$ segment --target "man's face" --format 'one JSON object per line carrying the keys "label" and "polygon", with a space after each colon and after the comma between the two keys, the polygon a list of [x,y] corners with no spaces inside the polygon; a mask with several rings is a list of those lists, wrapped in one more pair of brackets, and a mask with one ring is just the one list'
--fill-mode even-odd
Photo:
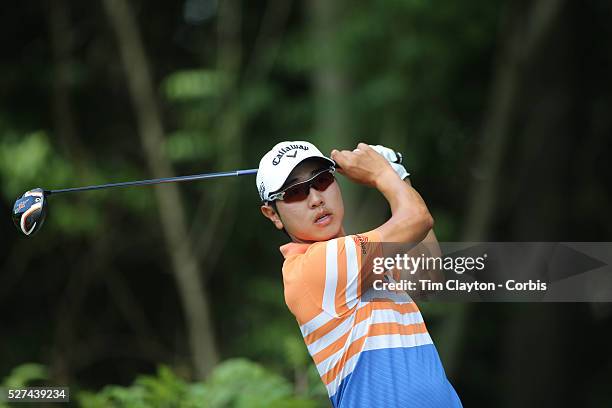
{"label": "man's face", "polygon": [[[308,196],[303,200],[294,202],[276,201],[278,213],[276,217],[262,206],[262,212],[273,221],[276,227],[280,229],[284,228],[295,242],[304,242],[323,241],[344,235],[342,224],[344,213],[343,201],[338,184],[335,180],[323,192],[311,187]],[[306,160],[295,168],[288,177],[283,189],[312,178],[316,174],[330,166],[316,160]]]}

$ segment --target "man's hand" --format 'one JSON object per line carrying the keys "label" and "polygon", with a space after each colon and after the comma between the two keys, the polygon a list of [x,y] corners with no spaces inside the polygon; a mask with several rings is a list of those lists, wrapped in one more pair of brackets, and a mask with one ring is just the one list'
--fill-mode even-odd
{"label": "man's hand", "polygon": [[344,150],[340,151],[333,149],[330,155],[333,160],[339,165],[338,172],[344,175],[353,181],[373,187],[377,187],[377,183],[382,179],[391,176],[397,177],[394,170],[386,159],[367,144],[363,143],[359,143],[353,151]]}
{"label": "man's hand", "polygon": [[391,149],[381,145],[370,145],[374,150],[385,158],[389,162],[391,166],[400,177],[403,180],[410,176],[410,175],[402,164],[398,157],[396,152]]}
{"label": "man's hand", "polygon": [[422,241],[433,226],[433,219],[420,195],[408,183],[403,181],[394,170],[386,159],[365,143],[360,143],[354,151],[341,151],[333,150],[330,157],[341,167],[337,170],[353,181],[377,188],[389,203],[392,215],[390,219],[376,229],[380,235],[382,241],[390,242],[417,243]]}

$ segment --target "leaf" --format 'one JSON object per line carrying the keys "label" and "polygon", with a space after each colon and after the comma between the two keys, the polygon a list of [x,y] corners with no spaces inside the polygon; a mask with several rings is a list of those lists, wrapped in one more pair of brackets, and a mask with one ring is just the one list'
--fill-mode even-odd
{"label": "leaf", "polygon": [[166,78],[162,85],[163,92],[168,100],[177,102],[186,101],[208,97],[215,97],[221,95],[227,87],[229,82],[227,76],[223,73],[219,71],[209,70],[186,70],[175,72]]}
{"label": "leaf", "polygon": [[216,367],[206,384],[206,399],[210,404],[210,408],[233,407],[237,408],[258,407],[269,407],[271,403],[292,396],[292,386],[286,379],[268,371],[260,365],[244,359],[230,359]]}
{"label": "leaf", "polygon": [[295,336],[286,336],[284,342],[286,358],[295,369],[301,369],[307,366],[310,360],[309,355],[302,339]]}
{"label": "leaf", "polygon": [[33,382],[47,380],[48,378],[48,369],[43,365],[35,363],[26,363],[15,367],[7,377],[3,380],[3,386],[7,388],[22,388]]}
{"label": "leaf", "polygon": [[172,133],[167,137],[165,149],[169,158],[175,162],[194,161],[199,161],[210,158],[214,155],[213,146],[209,139],[201,132],[197,131],[180,130]]}

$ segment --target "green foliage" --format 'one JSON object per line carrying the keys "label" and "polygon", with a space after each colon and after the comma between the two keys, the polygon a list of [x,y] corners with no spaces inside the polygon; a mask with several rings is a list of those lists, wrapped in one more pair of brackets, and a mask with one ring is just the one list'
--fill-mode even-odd
{"label": "green foliage", "polygon": [[[324,19],[309,2],[291,5],[290,18],[284,23],[273,1],[261,6],[242,2],[233,18],[227,9],[202,24],[184,24],[183,1],[138,8],[139,26],[160,100],[151,101],[160,107],[166,138],[163,152],[174,164],[177,175],[227,169],[228,163],[245,168],[255,167],[264,152],[280,139],[313,140],[324,152],[332,148],[352,148],[359,141],[384,144],[402,151],[415,185],[434,214],[437,237],[442,241],[460,238],[464,203],[476,159],[470,149],[482,124],[500,33],[500,11],[505,3],[496,1],[373,0],[341,3]],[[20,324],[7,322],[6,348],[19,361],[35,359],[44,350],[69,350],[83,339],[115,336],[133,327],[133,338],[152,335],[178,355],[187,356],[187,329],[172,275],[168,274],[169,248],[164,248],[153,188],[130,188],[51,198],[48,224],[28,247],[8,232],[1,273],[0,296],[11,308],[20,301]],[[155,375],[138,376],[131,386],[110,385],[97,392],[78,392],[76,398],[86,407],[242,407],[246,406],[293,407],[329,406],[326,391],[284,300],[277,241],[286,239],[260,216],[253,178],[180,185],[186,217],[193,234],[183,238],[200,252],[220,356],[242,356],[259,362],[231,359],[218,366],[206,383],[191,383],[162,365]],[[2,206],[8,209],[18,195],[33,187],[55,188],[149,178],[125,75],[118,60],[116,38],[105,16],[68,2],[51,2],[44,10],[33,5],[28,13],[29,28],[7,42],[7,63],[1,66],[0,175]],[[113,381],[108,372],[135,377],[132,359],[110,359],[94,346],[84,359],[101,367],[66,367],[76,380],[74,387]],[[455,343],[445,322],[461,322],[462,309],[454,305],[424,302],[421,307],[439,349]],[[388,205],[377,191],[345,202],[347,210],[356,206],[368,228],[388,216]],[[608,201],[604,187],[575,194],[586,214],[598,214]],[[28,364],[15,368],[4,383],[25,384],[47,378],[43,366]],[[220,71],[220,47],[237,40],[238,73]],[[52,35],[54,7],[67,8],[66,36]],[[224,38],[218,24],[229,15],[239,32],[235,38]],[[210,203],[223,201],[225,189],[235,194],[226,212],[218,215]],[[197,242],[212,231],[210,248]],[[237,130],[230,143],[225,138],[228,128]],[[490,330],[478,322],[473,333]],[[606,112],[606,99],[593,112]],[[70,328],[63,336],[53,334],[62,327]],[[58,54],[53,44],[66,41]],[[327,126],[337,118],[344,126]],[[584,145],[596,150],[594,138]],[[14,18],[15,29],[25,18]],[[67,106],[56,103],[63,94]],[[352,184],[341,177],[342,188]],[[567,54],[578,54],[571,44]],[[80,146],[85,156],[75,157]],[[220,228],[208,230],[218,220]],[[335,130],[346,130],[340,139]]]}
{"label": "green foliage", "polygon": [[199,69],[201,70],[186,70],[176,71],[167,78],[162,86],[164,92],[167,98],[171,101],[187,101],[209,97],[215,97],[221,95],[227,87],[228,83],[228,78],[223,72],[211,70]]}
{"label": "green foliage", "polygon": [[123,408],[157,407],[170,408],[176,407],[195,408],[204,406],[211,408],[313,408],[317,406],[314,401],[293,397],[293,387],[286,379],[265,369],[263,366],[245,359],[230,359],[218,365],[205,383],[190,383],[179,377],[168,367],[160,366],[155,376],[139,376],[130,387],[108,386],[97,393],[85,391],[79,393],[77,399],[83,408],[106,408],[110,407]]}
{"label": "green foliage", "polygon": [[[93,166],[81,169],[61,155],[54,147],[51,136],[45,131],[39,130],[23,134],[15,130],[4,129],[5,136],[0,142],[0,180],[2,184],[2,197],[11,203],[29,189],[38,187],[50,189],[90,184],[100,184],[109,182],[108,173],[104,167]],[[50,216],[44,230],[56,228],[66,234],[80,236],[98,231],[103,223],[104,212],[102,208],[110,201],[119,201],[123,209],[140,212],[151,207],[151,201],[146,191],[131,189],[118,192],[103,191],[75,196],[71,199],[53,199],[48,202]],[[142,173],[136,174],[122,167],[120,175],[113,181],[121,181],[142,178]]]}
{"label": "green foliage", "polygon": [[310,357],[304,344],[304,340],[297,336],[286,336],[284,344],[285,348],[285,352],[287,360],[292,367],[297,370],[306,368],[310,362]]}
{"label": "green foliage", "polygon": [[19,388],[27,386],[38,381],[47,380],[49,376],[47,369],[44,365],[33,363],[25,363],[14,368],[6,378],[2,381],[2,387],[13,388]]}
{"label": "green foliage", "polygon": [[241,110],[247,117],[251,117],[255,115],[259,114],[263,111],[267,111],[273,109],[278,93],[273,84],[264,82],[256,82],[244,87],[241,91],[240,101],[239,101]]}
{"label": "green foliage", "polygon": [[206,384],[205,400],[209,402],[211,408],[232,407],[238,408],[247,407],[268,407],[272,403],[290,397],[292,392],[291,384],[281,377],[268,371],[259,365],[244,359],[233,359],[225,362],[215,369]]}
{"label": "green foliage", "polygon": [[[20,389],[29,386],[38,385],[39,382],[48,380],[49,376],[47,368],[43,365],[35,363],[24,363],[12,369],[8,376],[4,378],[0,384],[0,388],[9,389]],[[10,406],[0,400],[0,408],[7,408]]]}
{"label": "green foliage", "polygon": [[166,152],[169,158],[176,162],[183,162],[212,157],[214,150],[211,141],[203,136],[201,133],[193,131],[179,130],[168,135],[166,142]]}
{"label": "green foliage", "polygon": [[25,134],[19,134],[13,131],[8,131],[4,138],[0,141],[0,176],[3,185],[2,192],[6,199],[13,199],[22,194],[26,185],[38,186],[42,181],[49,182],[57,182],[65,180],[70,170],[68,165],[59,159],[53,151],[47,132],[39,130]]}
{"label": "green foliage", "polygon": [[78,400],[83,407],[95,408],[100,407],[122,407],[126,408],[139,407],[170,407],[189,406],[199,399],[199,390],[203,386],[196,384],[192,386],[177,376],[167,366],[159,366],[156,376],[139,376],[132,386],[124,387],[111,385],[106,387],[98,393],[94,393],[85,391],[78,394]]}

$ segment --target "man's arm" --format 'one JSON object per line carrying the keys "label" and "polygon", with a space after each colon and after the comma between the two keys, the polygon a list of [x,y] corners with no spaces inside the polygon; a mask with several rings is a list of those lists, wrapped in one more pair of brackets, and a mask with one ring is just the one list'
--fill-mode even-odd
{"label": "man's arm", "polygon": [[[423,258],[439,258],[441,255],[440,247],[433,229],[430,229],[424,239],[420,242],[413,245],[396,245],[388,244],[383,246],[383,256],[390,258],[394,258],[398,255],[403,256],[405,253],[410,258],[414,259]],[[410,290],[409,294],[413,299],[417,299],[427,295],[432,292],[421,291],[420,280],[428,280],[432,282],[444,282],[444,276],[442,272],[435,268],[435,262],[428,264],[433,268],[426,268],[427,265],[420,263],[416,270],[410,269],[399,269],[393,268],[389,270],[395,280],[410,281],[417,283],[415,290]],[[405,181],[408,185],[412,185],[410,181],[407,177]]]}
{"label": "man's arm", "polygon": [[[433,228],[428,232],[423,241],[411,250],[407,252],[409,256],[419,256],[423,254],[427,257],[432,257],[437,258],[441,257],[441,250]],[[444,276],[440,270],[421,268],[413,275],[416,275],[417,279],[428,279],[434,282],[444,282]],[[402,271],[401,279],[408,279],[409,277],[404,275],[405,271]],[[406,179],[405,182],[410,185],[411,185],[410,179]]]}
{"label": "man's arm", "polygon": [[365,143],[360,143],[354,151],[341,151],[333,150],[331,154],[332,159],[340,166],[338,171],[354,181],[377,188],[389,203],[392,215],[389,220],[376,229],[383,242],[418,243],[424,240],[433,226],[433,219],[425,203],[419,194],[410,184],[403,181],[395,172],[386,159]]}
{"label": "man's arm", "polygon": [[[385,196],[391,208],[392,216],[388,221],[376,229],[379,233],[383,242],[413,244],[408,248],[402,247],[410,257],[419,257],[422,253],[427,257],[439,257],[441,253],[439,245],[433,229],[433,220],[422,198],[412,186],[409,179],[402,180],[391,166],[389,161],[369,146],[360,143],[355,151],[332,151],[332,157],[340,166],[338,171],[354,181],[375,187]],[[399,279],[417,281],[422,279],[437,282],[443,281],[444,277],[440,270],[420,268],[412,275],[410,270],[400,270]],[[397,253],[397,246],[387,245],[383,250],[383,255],[387,257],[394,257]],[[427,294],[418,291],[410,293],[414,298]]]}
{"label": "man's arm", "polygon": [[[430,264],[431,268],[427,268],[426,265],[420,265],[416,271],[401,269],[399,272],[399,279],[403,281],[411,281],[416,283],[415,289],[407,291],[411,298],[416,299],[422,298],[434,292],[430,290],[423,290],[419,281],[427,281],[445,283],[445,277],[441,269],[436,269],[437,263],[432,261]],[[424,255],[425,258],[441,258],[441,252],[437,239],[433,230],[430,230],[426,237],[423,241],[406,252],[409,257],[415,259]],[[395,256],[396,252],[385,254],[385,256]],[[392,269],[392,272],[397,280],[397,274]]]}

